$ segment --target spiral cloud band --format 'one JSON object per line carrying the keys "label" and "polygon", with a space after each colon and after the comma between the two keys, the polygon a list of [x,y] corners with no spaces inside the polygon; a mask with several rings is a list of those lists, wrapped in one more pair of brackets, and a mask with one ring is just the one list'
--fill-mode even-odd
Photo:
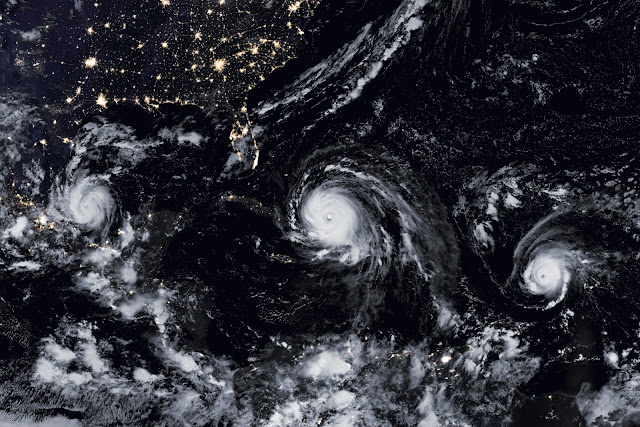
{"label": "spiral cloud band", "polygon": [[561,247],[552,247],[539,249],[527,266],[523,274],[525,290],[535,295],[541,295],[551,300],[558,297],[562,298],[566,292],[566,288],[571,278],[571,261],[567,258],[572,256],[571,251]]}
{"label": "spiral cloud band", "polygon": [[311,191],[302,204],[300,215],[302,219],[310,237],[326,247],[339,247],[353,244],[354,235],[357,235],[362,214],[361,207],[352,199],[348,193],[339,188],[330,187],[328,188],[318,188]]}
{"label": "spiral cloud band", "polygon": [[[519,243],[514,254],[514,268],[510,281],[514,284],[520,284],[515,288],[507,287],[516,299],[521,299],[525,306],[543,311],[553,308],[559,303],[565,300],[569,293],[579,293],[583,284],[583,276],[587,274],[587,266],[589,262],[587,256],[581,248],[580,232],[569,222],[574,212],[555,212],[539,221],[523,238]],[[522,298],[517,298],[518,293]]]}
{"label": "spiral cloud band", "polygon": [[400,311],[420,323],[425,319],[424,311],[431,305],[428,299],[430,292],[437,293],[455,269],[458,261],[458,253],[451,228],[436,196],[417,181],[414,173],[400,161],[390,156],[364,152],[345,155],[318,151],[305,162],[290,192],[287,204],[287,222],[283,227],[286,235],[298,248],[303,262],[310,265],[324,292],[335,292],[338,300],[348,299],[357,321],[367,324],[372,319],[385,317],[384,310]]}
{"label": "spiral cloud band", "polygon": [[116,202],[104,178],[97,175],[89,175],[86,171],[80,170],[70,179],[70,183],[62,186],[52,194],[52,205],[51,210],[53,214],[63,220],[70,222],[84,232],[97,233],[102,233],[109,228],[113,220],[116,208]]}
{"label": "spiral cloud band", "polygon": [[69,189],[68,196],[68,211],[72,219],[77,225],[86,230],[98,230],[110,222],[115,205],[114,200],[107,186],[103,185],[96,177],[86,177]]}

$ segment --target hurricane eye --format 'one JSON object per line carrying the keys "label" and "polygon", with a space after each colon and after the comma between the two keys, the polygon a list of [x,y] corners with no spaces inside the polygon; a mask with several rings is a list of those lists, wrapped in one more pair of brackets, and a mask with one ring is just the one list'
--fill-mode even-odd
{"label": "hurricane eye", "polygon": [[553,288],[557,287],[560,283],[562,276],[562,266],[560,261],[554,260],[547,260],[540,264],[534,274],[536,281],[541,287],[546,288]]}
{"label": "hurricane eye", "polygon": [[550,298],[562,291],[562,287],[567,283],[571,276],[569,269],[564,259],[558,254],[550,254],[541,253],[531,260],[523,275],[525,289],[532,294],[537,295],[542,295]]}
{"label": "hurricane eye", "polygon": [[321,245],[331,248],[348,245],[356,245],[361,220],[362,210],[354,196],[338,188],[328,187],[330,188],[318,188],[311,191],[302,202],[299,215],[306,227],[308,234]]}

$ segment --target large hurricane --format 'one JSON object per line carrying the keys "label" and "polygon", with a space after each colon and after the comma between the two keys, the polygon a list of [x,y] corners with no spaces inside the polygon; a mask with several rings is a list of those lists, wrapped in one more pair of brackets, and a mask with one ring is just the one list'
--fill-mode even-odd
{"label": "large hurricane", "polygon": [[447,216],[437,197],[407,165],[388,153],[364,150],[343,150],[317,151],[307,158],[293,176],[286,209],[286,222],[282,226],[286,236],[296,245],[301,263],[321,273],[315,275],[318,292],[328,292],[341,300],[346,301],[355,323],[362,327],[397,322],[399,318],[413,323],[416,331],[430,318],[427,314],[433,307],[431,295],[443,296],[452,291],[459,256],[452,228],[447,222]]}

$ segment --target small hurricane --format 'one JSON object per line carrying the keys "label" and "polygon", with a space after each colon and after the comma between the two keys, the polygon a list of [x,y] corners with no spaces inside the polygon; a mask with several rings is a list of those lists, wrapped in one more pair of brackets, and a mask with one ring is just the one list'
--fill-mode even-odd
{"label": "small hurricane", "polygon": [[523,274],[523,278],[525,281],[526,290],[535,295],[543,295],[548,298],[552,298],[566,289],[566,284],[571,277],[571,273],[567,267],[566,258],[571,254],[563,248],[557,248],[552,246],[551,248],[545,248],[531,260]]}
{"label": "small hurricane", "polygon": [[115,206],[115,202],[108,187],[96,176],[88,176],[81,179],[67,190],[65,196],[68,203],[66,207],[72,221],[85,231],[95,231],[109,225],[112,219]]}
{"label": "small hurricane", "polygon": [[71,224],[83,232],[102,235],[106,234],[113,221],[117,206],[106,178],[98,175],[90,175],[86,170],[79,170],[69,183],[58,186],[52,191],[50,211],[53,217]]}
{"label": "small hurricane", "polygon": [[554,213],[537,223],[517,245],[514,255],[514,268],[508,288],[518,285],[518,293],[529,307],[541,310],[553,308],[570,293],[577,293],[584,287],[585,275],[589,274],[588,270],[594,261],[587,256],[582,248],[584,241],[580,236],[581,230],[577,230],[568,219],[576,215],[574,211],[573,212]]}

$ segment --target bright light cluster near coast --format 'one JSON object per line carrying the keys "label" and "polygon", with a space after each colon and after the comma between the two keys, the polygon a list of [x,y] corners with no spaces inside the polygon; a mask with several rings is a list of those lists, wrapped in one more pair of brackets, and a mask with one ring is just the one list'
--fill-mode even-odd
{"label": "bright light cluster near coast", "polygon": [[61,65],[69,86],[64,89],[63,101],[69,107],[87,113],[117,104],[134,103],[147,108],[154,108],[163,103],[193,104],[208,108],[230,106],[237,115],[231,140],[251,136],[250,126],[244,105],[245,96],[272,72],[292,59],[303,40],[303,24],[320,0],[289,1],[259,0],[218,0],[193,3],[173,0],[142,0],[126,10],[114,8],[104,1],[83,5],[83,13],[87,15],[86,27],[79,31],[75,47],[68,56],[54,59]]}

